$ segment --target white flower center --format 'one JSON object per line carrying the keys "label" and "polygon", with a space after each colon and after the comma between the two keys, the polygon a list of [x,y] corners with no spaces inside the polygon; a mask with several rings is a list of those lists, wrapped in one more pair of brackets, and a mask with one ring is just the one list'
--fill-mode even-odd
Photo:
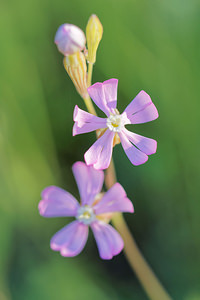
{"label": "white flower center", "polygon": [[96,217],[92,208],[93,207],[91,207],[87,205],[83,205],[85,206],[80,206],[77,213],[76,219],[86,225],[88,225],[92,223],[96,218]]}
{"label": "white flower center", "polygon": [[120,132],[122,128],[122,120],[121,115],[117,114],[113,115],[115,114],[110,114],[110,115],[107,119],[107,126],[109,129],[110,130],[114,132]]}

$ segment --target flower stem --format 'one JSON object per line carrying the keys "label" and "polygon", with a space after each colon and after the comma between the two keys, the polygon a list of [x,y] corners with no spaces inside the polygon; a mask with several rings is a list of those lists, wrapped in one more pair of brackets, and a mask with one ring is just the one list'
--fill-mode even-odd
{"label": "flower stem", "polygon": [[89,96],[89,94],[87,97],[83,98],[84,102],[89,113],[90,113],[94,115],[96,115],[96,112],[91,100]]}
{"label": "flower stem", "polygon": [[[132,269],[135,273],[144,289],[150,300],[171,300],[171,298],[165,290],[161,283],[156,276],[141,253],[127,225],[121,213],[118,213],[113,216],[112,221],[113,225],[114,225],[121,235],[124,241],[124,251],[128,261]],[[112,160],[110,165],[106,172],[105,183],[108,190],[116,181],[116,177],[114,164]]]}
{"label": "flower stem", "polygon": [[[89,96],[89,94],[87,97],[83,98],[84,101],[87,108],[88,112],[94,115],[97,115],[95,109]],[[87,87],[91,86],[92,75],[93,67],[93,63],[88,62],[88,67],[87,82]]]}
{"label": "flower stem", "polygon": [[88,62],[88,70],[87,81],[87,85],[88,87],[91,86],[92,75],[93,69],[93,63]]}
{"label": "flower stem", "polygon": [[[165,290],[161,283],[156,276],[141,253],[127,225],[121,213],[117,213],[112,217],[112,222],[121,235],[124,241],[124,251],[128,261],[132,269],[135,273],[144,289],[150,300],[172,300],[172,299]],[[111,188],[113,184],[117,181],[114,163],[112,158],[109,168],[106,171],[105,178],[105,182],[107,189]],[[89,113],[96,115],[96,112],[89,96],[83,100],[84,101]],[[88,79],[87,77],[88,88],[91,84],[91,80],[92,74],[93,64],[89,63],[88,68]]]}

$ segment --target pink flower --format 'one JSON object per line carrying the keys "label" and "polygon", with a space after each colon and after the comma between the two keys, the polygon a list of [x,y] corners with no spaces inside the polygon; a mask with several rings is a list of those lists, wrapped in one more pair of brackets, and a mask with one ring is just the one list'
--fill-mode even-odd
{"label": "pink flower", "polygon": [[100,170],[95,170],[92,166],[88,166],[82,162],[76,162],[72,168],[78,187],[80,193],[81,203],[80,203],[68,192],[56,186],[51,186],[44,189],[42,193],[42,200],[40,201],[38,206],[40,214],[45,217],[63,217],[72,216],[76,218],[76,220],[66,226],[55,234],[52,238],[50,244],[51,248],[56,251],[60,251],[61,255],[69,257],[75,256],[79,254],[85,246],[88,236],[88,228],[90,225],[96,240],[100,256],[103,259],[112,259],[112,257],[120,253],[123,248],[123,240],[117,231],[110,225],[105,222],[105,214],[119,212],[132,212],[134,211],[132,203],[127,197],[123,187],[118,183],[117,183],[101,197],[99,197],[102,187],[104,179],[104,173]]}
{"label": "pink flower", "polygon": [[74,110],[74,119],[75,123],[73,129],[73,136],[84,133],[93,131],[99,129],[103,129],[101,137],[91,146],[84,156],[87,165],[92,165],[96,169],[104,169],[108,168],[112,156],[113,142],[116,137],[119,139],[126,154],[133,165],[139,165],[145,163],[148,159],[148,155],[155,154],[157,147],[157,142],[154,140],[134,133],[129,131],[125,128],[125,125],[130,124],[136,124],[149,122],[158,118],[158,112],[150,97],[146,92],[142,91],[138,94],[126,108],[121,115],[116,108],[117,102],[117,93],[118,79],[111,79],[100,83],[98,82],[88,88],[88,93],[96,105],[106,114],[107,118],[102,118],[95,116],[80,109],[76,106]]}

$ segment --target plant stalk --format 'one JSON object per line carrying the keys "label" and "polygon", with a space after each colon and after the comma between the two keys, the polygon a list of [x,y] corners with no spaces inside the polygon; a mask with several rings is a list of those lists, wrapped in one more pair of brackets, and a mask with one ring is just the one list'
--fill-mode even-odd
{"label": "plant stalk", "polygon": [[[114,225],[121,235],[124,241],[124,252],[129,263],[132,269],[135,273],[137,277],[144,289],[150,300],[172,300],[172,299],[165,290],[161,283],[152,270],[140,251],[121,213],[118,213],[113,215],[112,221],[113,225]],[[109,168],[106,170],[105,177],[105,182],[107,189],[111,188],[117,181],[114,163],[112,158]],[[87,108],[89,113],[96,115],[96,111],[95,110],[92,102],[89,96],[87,98],[83,99]],[[91,84],[92,74],[93,64],[89,63],[88,66],[88,75],[87,80],[88,88]]]}
{"label": "plant stalk", "polygon": [[[124,252],[129,263],[132,269],[135,273],[144,289],[150,300],[173,300],[168,294],[143,256],[138,247],[136,243],[134,238],[131,233],[122,214],[118,213],[113,215],[112,222],[113,224],[118,231],[122,237],[124,241]],[[116,181],[116,176],[114,163],[112,159],[109,167],[106,171],[105,182],[107,189],[111,188]]]}

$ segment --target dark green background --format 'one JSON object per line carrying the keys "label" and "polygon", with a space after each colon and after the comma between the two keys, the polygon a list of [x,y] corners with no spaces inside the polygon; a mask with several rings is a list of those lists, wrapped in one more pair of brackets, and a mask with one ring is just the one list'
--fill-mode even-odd
{"label": "dark green background", "polygon": [[136,132],[158,140],[158,153],[152,156],[146,164],[138,167],[132,166],[119,145],[114,150],[114,157],[119,181],[124,187],[135,206],[135,214],[125,216],[130,227],[143,253],[173,298],[180,300],[200,300],[199,278],[199,261],[200,245],[199,222],[200,207],[199,196],[200,183],[199,152],[200,145],[199,130],[199,120],[200,100],[199,96],[200,70],[200,2],[196,0],[141,0],[61,1],[21,0],[15,1],[1,0],[0,15],[0,162],[0,300],[52,300],[125,299],[146,300],[146,296],[122,254],[110,261],[106,262],[100,260],[92,234],[82,255],[72,259],[64,258],[49,249],[49,240],[54,233],[69,221],[65,219],[45,219],[39,216],[37,208],[41,191],[45,186],[54,184],[65,188],[78,197],[78,192],[71,171],[72,164],[78,160],[83,160],[83,154],[96,139],[93,133],[72,138],[72,112],[75,104],[84,109],[84,105],[63,67],[62,58],[53,42],[55,33],[59,25],[66,22],[75,24],[84,29],[90,15],[94,13],[98,15],[104,27],[104,33],[98,52],[93,81],[103,81],[113,77],[119,78],[118,99],[118,107],[121,112],[142,88],[150,95],[158,109],[160,117],[155,122],[130,127]]}

